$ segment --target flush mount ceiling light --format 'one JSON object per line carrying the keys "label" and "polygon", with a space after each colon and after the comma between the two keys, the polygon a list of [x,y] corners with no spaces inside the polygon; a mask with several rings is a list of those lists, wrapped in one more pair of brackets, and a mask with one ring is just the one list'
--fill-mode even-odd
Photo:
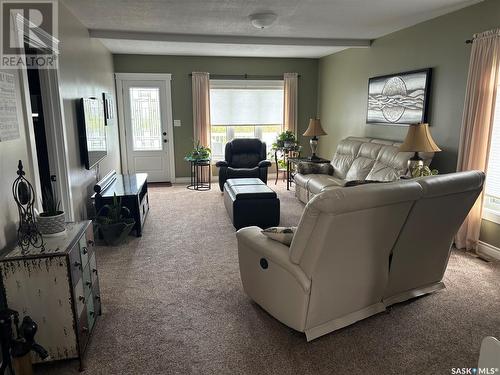
{"label": "flush mount ceiling light", "polygon": [[259,29],[264,29],[269,27],[276,21],[277,17],[278,16],[274,13],[270,12],[265,12],[267,13],[258,13],[250,15],[249,18],[253,26]]}

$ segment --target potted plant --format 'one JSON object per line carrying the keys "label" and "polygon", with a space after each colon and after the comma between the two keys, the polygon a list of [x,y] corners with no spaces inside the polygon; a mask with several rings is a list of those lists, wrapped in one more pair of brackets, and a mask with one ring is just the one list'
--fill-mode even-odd
{"label": "potted plant", "polygon": [[120,243],[129,235],[135,224],[135,220],[130,217],[130,210],[126,207],[122,206],[122,200],[114,194],[112,203],[103,206],[98,212],[95,220],[97,227],[107,245],[116,245]]}
{"label": "potted plant", "polygon": [[211,149],[202,145],[201,144],[199,140],[194,143],[193,148],[187,156],[186,154],[186,159],[196,159],[198,160],[209,159],[211,154]]}
{"label": "potted plant", "polygon": [[38,214],[37,219],[37,226],[40,232],[44,235],[57,235],[65,232],[65,216],[64,211],[61,210],[61,202],[51,187],[45,190],[42,195],[42,204],[43,212]]}
{"label": "potted plant", "polygon": [[275,143],[273,144],[273,148],[279,149],[282,148],[291,148],[295,146],[297,142],[296,136],[295,135],[292,131],[288,130],[287,131],[280,133],[277,138]]}

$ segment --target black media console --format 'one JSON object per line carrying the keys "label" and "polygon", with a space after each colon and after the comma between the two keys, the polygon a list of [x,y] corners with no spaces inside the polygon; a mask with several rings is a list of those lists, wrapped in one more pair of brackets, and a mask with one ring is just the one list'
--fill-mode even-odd
{"label": "black media console", "polygon": [[126,175],[116,174],[116,171],[111,171],[101,180],[94,186],[95,193],[92,197],[95,204],[96,214],[105,204],[111,204],[113,199],[114,194],[122,200],[122,205],[126,207],[130,210],[132,216],[136,222],[134,228],[138,237],[142,236],[142,231],[147,214],[149,210],[149,202],[147,186],[147,173],[142,173]]}

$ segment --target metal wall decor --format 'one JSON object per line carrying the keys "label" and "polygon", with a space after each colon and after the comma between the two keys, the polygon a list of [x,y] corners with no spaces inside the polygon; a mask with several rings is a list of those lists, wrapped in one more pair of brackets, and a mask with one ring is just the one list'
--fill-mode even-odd
{"label": "metal wall decor", "polygon": [[19,218],[19,225],[17,233],[18,245],[23,251],[27,251],[30,246],[44,250],[44,243],[42,235],[38,230],[35,221],[34,206],[35,196],[33,187],[25,177],[25,173],[23,169],[23,165],[21,160],[19,160],[17,174],[18,176],[15,180],[12,187],[12,193],[18,208]]}

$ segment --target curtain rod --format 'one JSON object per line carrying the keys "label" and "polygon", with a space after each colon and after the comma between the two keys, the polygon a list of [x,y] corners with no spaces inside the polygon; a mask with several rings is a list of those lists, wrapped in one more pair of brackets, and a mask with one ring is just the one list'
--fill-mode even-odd
{"label": "curtain rod", "polygon": [[[217,74],[210,74],[210,78],[213,79],[240,79],[244,80],[248,79],[277,80],[281,80],[283,79],[283,75],[260,75],[238,74],[233,75]],[[298,78],[302,77],[298,74]],[[192,76],[192,73],[190,73],[189,76]]]}

